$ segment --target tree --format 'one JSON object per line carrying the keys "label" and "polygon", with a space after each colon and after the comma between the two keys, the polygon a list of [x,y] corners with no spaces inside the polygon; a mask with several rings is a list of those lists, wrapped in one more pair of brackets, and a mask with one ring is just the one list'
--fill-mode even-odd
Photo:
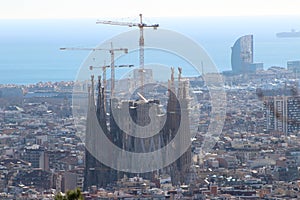
{"label": "tree", "polygon": [[67,191],[66,195],[64,197],[62,194],[58,194],[55,196],[55,200],[84,200],[83,195],[82,196],[81,192],[79,188],[76,189]]}

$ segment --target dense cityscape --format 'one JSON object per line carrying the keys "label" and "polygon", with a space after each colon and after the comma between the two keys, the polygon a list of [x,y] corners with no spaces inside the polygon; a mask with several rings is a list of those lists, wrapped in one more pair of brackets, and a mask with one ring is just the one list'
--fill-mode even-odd
{"label": "dense cityscape", "polygon": [[[232,49],[232,70],[222,73],[226,95],[226,114],[222,132],[211,150],[203,155],[202,148],[211,119],[212,107],[210,92],[205,82],[206,73],[196,77],[181,77],[181,69],[179,68],[178,78],[174,77],[174,67],[169,78],[169,87],[161,90],[166,94],[161,102],[155,99],[162,94],[152,96],[153,100],[148,100],[139,93],[138,99],[118,102],[106,99],[107,88],[103,87],[100,78],[97,85],[93,76],[88,83],[90,104],[86,126],[87,136],[85,144],[78,135],[72,112],[72,95],[76,82],[42,82],[30,85],[0,85],[0,92],[0,199],[54,199],[55,195],[79,188],[85,199],[287,199],[300,199],[300,176],[299,172],[300,160],[300,114],[299,77],[300,61],[287,61],[287,66],[272,66],[265,70],[263,64],[253,62],[253,35],[246,35],[238,39]],[[178,160],[162,169],[147,173],[131,173],[115,170],[103,164],[88,151],[89,135],[95,132],[93,123],[98,122],[106,132],[107,137],[118,146],[128,151],[143,152],[144,150],[137,143],[141,142],[143,148],[150,149],[162,148],[163,143],[167,144],[174,135],[178,118],[176,102],[180,102],[183,107],[190,105],[188,101],[190,95],[196,95],[198,103],[196,107],[199,117],[196,121],[183,120],[182,127],[196,129],[190,146]],[[158,109],[162,103],[166,105],[164,111],[157,111],[156,116],[167,117],[166,125],[158,135],[153,137],[153,141],[140,141],[135,138],[126,136],[117,126],[119,120],[125,124],[129,123],[126,119],[110,119],[108,105],[110,101],[112,107],[118,108],[130,105],[131,117],[143,124],[150,105],[156,105]],[[158,140],[163,142],[159,147],[153,147],[149,144],[158,144]],[[185,112],[179,115],[184,118],[192,113]],[[147,70],[147,78],[151,79],[151,70]],[[186,135],[190,135],[188,129],[182,130]],[[146,92],[147,79],[144,80]],[[175,101],[173,93],[179,99]],[[129,87],[135,84],[127,83]],[[135,83],[135,79],[129,81]]]}

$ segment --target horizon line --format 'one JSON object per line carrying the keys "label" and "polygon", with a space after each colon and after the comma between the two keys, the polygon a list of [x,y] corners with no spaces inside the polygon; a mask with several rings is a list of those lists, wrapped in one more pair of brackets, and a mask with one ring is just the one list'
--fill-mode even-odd
{"label": "horizon line", "polygon": [[[260,14],[258,15],[210,15],[190,16],[146,16],[146,18],[151,19],[155,19],[160,18],[164,19],[179,18],[218,18],[223,17],[227,18],[242,17],[242,18],[247,17],[252,17],[257,18],[261,17],[265,18],[272,17],[300,17],[300,14],[268,14],[266,15]],[[121,17],[112,17],[106,16],[108,17],[42,17],[38,18],[32,17],[26,17],[22,18],[18,17],[13,17],[5,18],[0,17],[0,20],[74,20],[93,19],[109,18],[114,19],[118,19]]]}

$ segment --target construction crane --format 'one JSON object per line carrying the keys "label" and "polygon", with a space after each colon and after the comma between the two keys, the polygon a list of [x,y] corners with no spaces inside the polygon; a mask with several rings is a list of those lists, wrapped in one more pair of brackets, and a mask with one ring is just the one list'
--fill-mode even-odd
{"label": "construction crane", "polygon": [[155,29],[159,28],[159,24],[154,24],[150,25],[143,23],[142,16],[142,14],[139,14],[140,19],[140,23],[124,22],[109,21],[103,20],[99,20],[95,23],[100,24],[105,24],[116,25],[133,27],[135,26],[139,28],[140,29],[139,48],[139,56],[140,68],[142,68],[138,71],[141,73],[140,79],[141,77],[142,93],[143,91],[144,79],[143,75],[144,69],[144,36],[143,31],[144,27],[151,27]]}
{"label": "construction crane", "polygon": [[94,51],[98,50],[107,51],[111,54],[111,96],[112,98],[114,94],[115,84],[115,74],[114,57],[114,52],[117,51],[124,51],[124,53],[128,53],[128,49],[126,48],[118,48],[114,49],[113,46],[112,42],[111,44],[111,48],[110,49],[98,48],[60,48],[60,50],[90,50]]}
{"label": "construction crane", "polygon": [[[111,68],[111,66],[110,65],[106,65],[104,60],[104,65],[102,66],[89,66],[90,71],[91,70],[98,69],[102,69],[102,76],[103,82],[103,86],[106,92],[107,83],[106,78],[106,70],[107,68]],[[128,67],[130,68],[135,66],[133,65],[114,65],[115,68],[123,68]],[[104,101],[105,99],[104,105],[106,105],[107,104],[106,93],[104,93]]]}
{"label": "construction crane", "polygon": [[[106,90],[107,81],[106,83],[106,69],[112,67],[109,65],[105,65],[105,61],[103,66],[90,66],[89,69],[92,70],[96,68],[98,68],[102,69],[103,85],[103,86]],[[123,68],[127,67],[130,68],[135,66],[133,65],[114,65],[115,68]]]}
{"label": "construction crane", "polygon": [[[104,65],[99,67],[90,66],[89,69],[92,70],[95,68],[101,68],[102,70],[103,88],[104,86],[105,92],[106,90],[107,83],[106,78],[106,68],[110,67],[108,64],[107,66],[104,60]],[[104,98],[105,100],[106,101],[106,95],[104,92]],[[107,103],[105,102],[105,104]]]}

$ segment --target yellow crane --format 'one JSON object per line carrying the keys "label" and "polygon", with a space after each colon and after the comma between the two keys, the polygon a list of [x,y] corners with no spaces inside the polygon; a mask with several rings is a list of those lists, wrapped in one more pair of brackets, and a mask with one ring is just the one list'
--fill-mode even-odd
{"label": "yellow crane", "polygon": [[120,22],[103,20],[99,20],[95,23],[99,24],[103,24],[118,25],[123,26],[134,27],[134,26],[138,27],[140,31],[139,46],[139,56],[140,68],[142,68],[138,71],[141,73],[140,79],[141,78],[142,91],[143,93],[144,76],[143,78],[144,66],[144,38],[143,29],[147,27],[151,27],[155,29],[159,28],[159,24],[152,24],[150,25],[143,23],[142,14],[139,14],[140,20],[140,22],[139,23],[125,22]]}
{"label": "yellow crane", "polygon": [[128,49],[126,48],[113,48],[113,44],[111,42],[111,47],[110,49],[100,48],[60,48],[60,50],[87,50],[94,51],[98,50],[107,51],[111,54],[111,96],[112,98],[114,94],[115,84],[115,73],[114,56],[114,52],[117,51],[124,51],[124,53],[128,53]]}

